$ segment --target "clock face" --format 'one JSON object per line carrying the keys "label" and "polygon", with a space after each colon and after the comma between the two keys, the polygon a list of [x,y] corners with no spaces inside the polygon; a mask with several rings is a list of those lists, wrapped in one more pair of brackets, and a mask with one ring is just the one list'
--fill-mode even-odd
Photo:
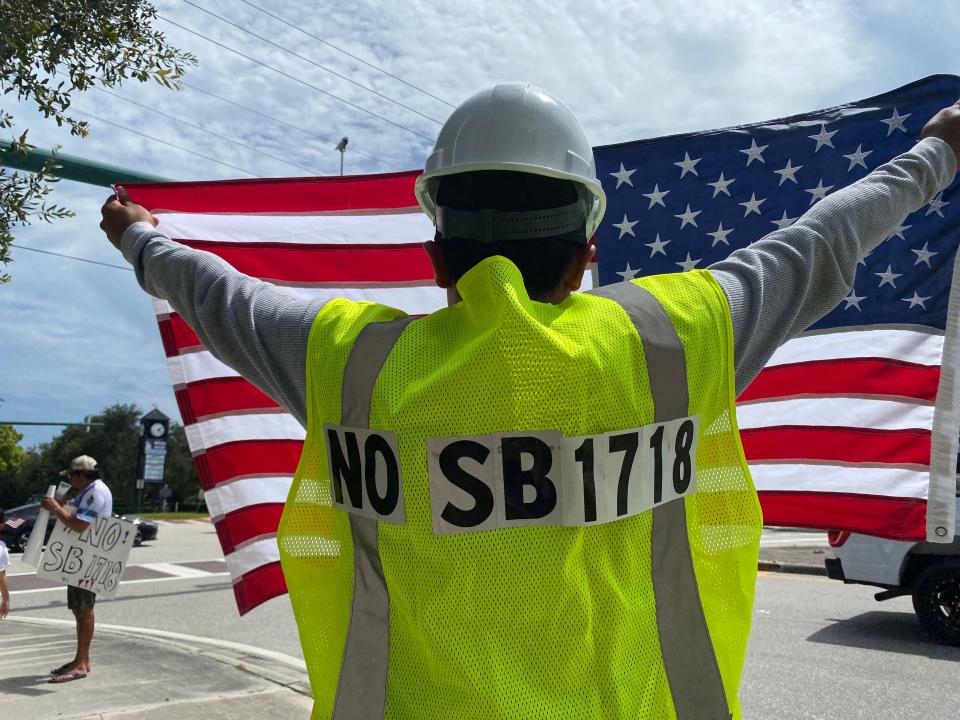
{"label": "clock face", "polygon": [[165,429],[162,423],[157,422],[150,425],[149,430],[150,434],[155,437],[160,437],[165,434]]}

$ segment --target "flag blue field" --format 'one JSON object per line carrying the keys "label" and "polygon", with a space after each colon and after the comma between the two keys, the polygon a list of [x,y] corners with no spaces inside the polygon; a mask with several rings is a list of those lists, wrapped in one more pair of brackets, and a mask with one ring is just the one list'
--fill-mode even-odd
{"label": "flag blue field", "polygon": [[[863,260],[850,293],[835,309],[782,349],[740,399],[742,436],[768,524],[847,529],[905,539],[936,538],[936,527],[952,527],[957,416],[952,378],[956,349],[948,318],[957,244],[960,237],[960,194],[955,183],[905,220],[895,233]],[[821,111],[762,123],[596,148],[598,174],[608,195],[607,216],[597,234],[600,284],[642,276],[704,268],[777,229],[789,226],[820,200],[913,146],[924,123],[938,110],[960,99],[960,77],[933,76],[880,96]]]}

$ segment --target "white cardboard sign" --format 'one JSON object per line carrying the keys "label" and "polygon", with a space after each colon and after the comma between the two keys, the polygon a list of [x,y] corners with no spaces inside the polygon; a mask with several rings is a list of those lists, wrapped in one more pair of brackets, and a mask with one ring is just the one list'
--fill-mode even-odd
{"label": "white cardboard sign", "polygon": [[38,567],[37,576],[56,582],[92,591],[102,598],[111,598],[115,596],[136,535],[136,528],[133,523],[106,516],[100,516],[81,533],[69,529],[63,523],[57,522]]}

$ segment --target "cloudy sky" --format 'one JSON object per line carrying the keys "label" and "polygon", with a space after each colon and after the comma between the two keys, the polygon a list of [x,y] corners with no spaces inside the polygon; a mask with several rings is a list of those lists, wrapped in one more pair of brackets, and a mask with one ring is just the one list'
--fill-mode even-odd
{"label": "cloudy sky", "polygon": [[[420,167],[442,122],[456,104],[484,86],[503,80],[527,80],[550,90],[575,110],[595,145],[765,120],[822,108],[882,93],[932,73],[960,74],[960,57],[955,52],[960,23],[953,0],[914,2],[819,2],[771,0],[504,2],[500,0],[390,3],[360,0],[348,4],[275,0],[160,0],[158,26],[174,45],[200,58],[179,93],[133,82],[108,94],[94,89],[75,98],[76,117],[91,121],[90,138],[77,140],[6,95],[0,103],[40,148],[61,144],[65,153],[177,180],[338,174],[340,157],[333,147],[342,135],[350,136],[344,169],[349,175]],[[76,211],[76,218],[18,230],[11,283],[0,288],[0,420],[77,422],[112,403],[136,403],[179,419],[150,302],[130,272],[26,250],[32,248],[118,265],[125,263],[97,228],[105,189],[65,181],[59,184],[51,199]],[[60,428],[21,428],[25,447],[50,439]]]}

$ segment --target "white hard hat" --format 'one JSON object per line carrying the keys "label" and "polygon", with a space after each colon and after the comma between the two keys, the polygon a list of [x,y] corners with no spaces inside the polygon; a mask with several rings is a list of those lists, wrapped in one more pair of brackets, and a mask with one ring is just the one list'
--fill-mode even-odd
{"label": "white hard hat", "polygon": [[605,194],[597,178],[592,148],[583,129],[574,115],[565,105],[542,89],[527,83],[505,83],[477,93],[455,109],[440,131],[433,151],[427,159],[424,171],[415,183],[415,194],[422,209],[436,223],[436,195],[439,178],[446,175],[476,171],[501,170],[520,172],[573,181],[587,190],[588,206],[586,224],[586,238],[592,237],[604,213],[606,202]]}

